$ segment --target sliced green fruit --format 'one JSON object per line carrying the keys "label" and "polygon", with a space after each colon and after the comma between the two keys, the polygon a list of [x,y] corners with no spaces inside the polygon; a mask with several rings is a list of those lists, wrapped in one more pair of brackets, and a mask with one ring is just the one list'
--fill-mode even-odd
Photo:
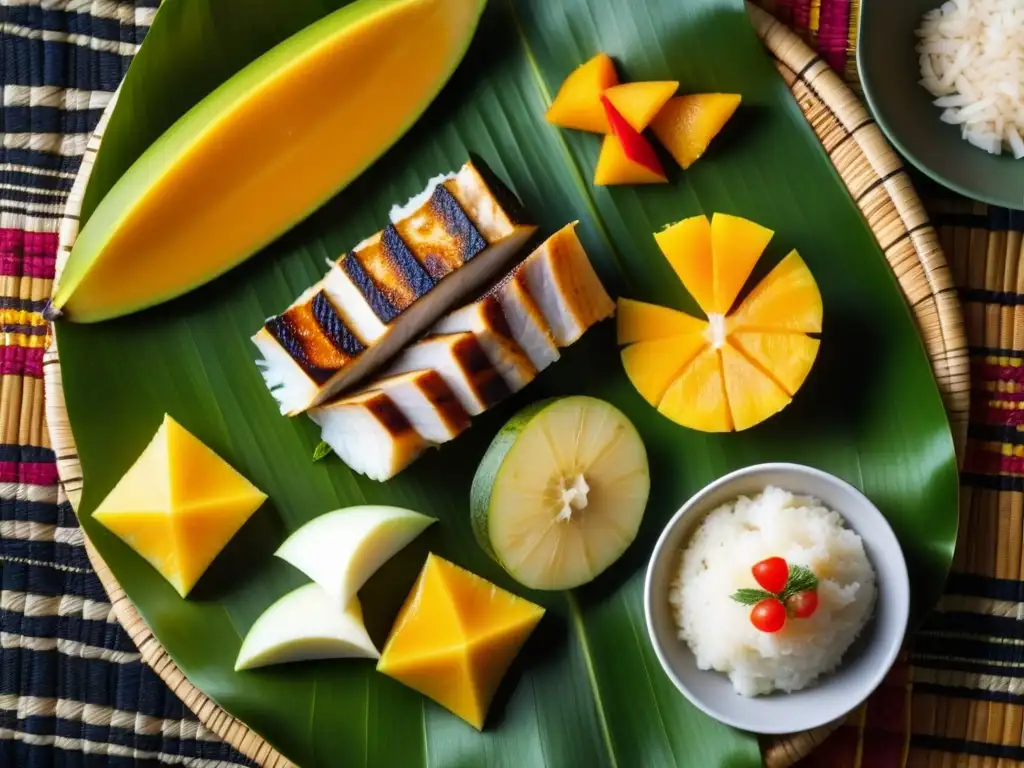
{"label": "sliced green fruit", "polygon": [[471,517],[475,535],[483,548],[515,579],[529,588],[553,590],[569,589],[591,581],[619,558],[635,538],[646,507],[650,486],[647,453],[638,432],[624,414],[608,403],[591,397],[577,396],[535,403],[516,414],[495,437],[479,466],[471,487]]}
{"label": "sliced green fruit", "polygon": [[288,537],[275,554],[303,572],[324,589],[336,610],[347,606],[362,586],[379,567],[415,538],[436,519],[413,511],[396,507],[368,505],[347,508],[329,512],[305,524]]}
{"label": "sliced green fruit", "polygon": [[355,178],[411,127],[444,85],[464,55],[486,1],[482,0],[357,0],[295,34],[247,66],[193,107],[146,150],[107,194],[79,234],[52,301],[52,307],[74,321],[91,322],[126,314],[171,299],[222,274],[291,228]]}
{"label": "sliced green fruit", "polygon": [[348,657],[377,659],[380,655],[366,631],[358,598],[352,597],[344,611],[338,609],[326,592],[316,583],[302,586],[282,597],[264,611],[251,627],[244,640],[235,664],[235,671],[298,661]]}

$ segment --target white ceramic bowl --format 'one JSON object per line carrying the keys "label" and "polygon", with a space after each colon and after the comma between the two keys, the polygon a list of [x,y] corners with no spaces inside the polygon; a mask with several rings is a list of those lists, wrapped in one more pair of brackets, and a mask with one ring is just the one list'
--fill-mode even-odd
{"label": "white ceramic bowl", "polygon": [[[799,465],[778,463],[751,466],[720,478],[691,498],[671,519],[655,546],[645,581],[645,612],[648,632],[663,669],[683,695],[705,713],[733,727],[762,734],[780,734],[807,730],[837,720],[862,703],[881,682],[898,655],[907,626],[910,600],[909,578],[902,550],[892,529],[877,508],[853,486],[823,471]],[[725,673],[699,670],[687,644],[679,638],[668,596],[686,542],[706,514],[741,495],[754,496],[770,484],[795,493],[814,496],[843,517],[848,527],[859,533],[877,577],[878,597],[874,613],[855,644],[847,651],[839,668],[801,691],[748,698],[737,695]]]}

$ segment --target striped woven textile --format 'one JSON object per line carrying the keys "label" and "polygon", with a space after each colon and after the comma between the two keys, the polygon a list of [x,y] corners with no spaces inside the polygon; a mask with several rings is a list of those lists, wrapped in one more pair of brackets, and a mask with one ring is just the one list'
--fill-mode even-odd
{"label": "striped woven textile", "polygon": [[[153,18],[159,0],[0,0],[0,335],[0,766],[87,766],[172,764],[202,767],[250,764],[201,726],[147,666],[114,619],[108,601],[88,563],[74,514],[59,493],[53,454],[43,421],[42,353],[48,338],[40,313],[51,288],[56,250],[56,223],[88,137]],[[920,183],[962,293],[974,364],[974,409],[963,481],[960,547],[945,597],[877,694],[802,764],[807,767],[994,766],[1024,765],[1024,569],[1024,321],[1024,243],[1024,216],[964,201]],[[760,0],[762,5],[801,32],[835,69],[856,86],[853,50],[858,0]]]}
{"label": "striped woven textile", "polygon": [[0,633],[0,767],[182,765],[198,768],[250,764],[206,730],[148,667],[114,618],[108,600],[85,555],[82,534],[69,504],[59,496],[55,460],[43,422],[42,353],[49,338],[40,313],[51,288],[57,245],[56,225],[87,140],[153,18],[157,1],[117,2],[110,0],[0,0],[0,255]]}

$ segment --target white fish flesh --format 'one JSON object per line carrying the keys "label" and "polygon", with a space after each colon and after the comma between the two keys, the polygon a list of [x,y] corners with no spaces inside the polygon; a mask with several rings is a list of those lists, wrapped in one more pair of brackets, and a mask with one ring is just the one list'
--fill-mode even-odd
{"label": "white fish flesh", "polygon": [[263,356],[257,363],[283,414],[299,414],[370,375],[456,303],[488,283],[530,237],[537,227],[522,223],[519,202],[501,182],[470,162],[455,175],[438,177],[406,206],[397,210],[396,220],[333,263],[328,274],[281,314],[269,319],[252,339]]}

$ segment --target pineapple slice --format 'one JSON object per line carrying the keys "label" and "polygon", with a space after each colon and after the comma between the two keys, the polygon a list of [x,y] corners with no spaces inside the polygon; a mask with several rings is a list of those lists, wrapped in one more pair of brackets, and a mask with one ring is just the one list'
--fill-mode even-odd
{"label": "pineapple slice", "polygon": [[820,341],[798,333],[780,333],[736,332],[729,337],[730,343],[765,371],[770,372],[771,377],[778,382],[791,397],[799,390],[810,371],[820,346]]}
{"label": "pineapple slice", "polygon": [[712,313],[714,301],[712,243],[710,222],[703,214],[677,222],[654,235],[657,244],[680,280],[706,314]]}
{"label": "pineapple slice", "polygon": [[472,524],[479,543],[513,578],[529,588],[551,590],[571,589],[595,578],[621,556],[637,534],[647,502],[650,481],[646,450],[633,424],[609,403],[589,397],[577,396],[535,403],[517,414],[496,436],[477,470],[471,489]]}
{"label": "pineapple slice", "polygon": [[708,324],[682,312],[659,306],[620,297],[617,304],[617,339],[619,344],[626,344],[638,341],[646,341],[705,332]]}
{"label": "pineapple slice", "polygon": [[715,213],[711,220],[711,241],[713,255],[713,301],[711,313],[728,313],[773,235],[772,231],[746,219],[726,214]]}
{"label": "pineapple slice", "polygon": [[719,350],[729,407],[733,422],[733,428],[738,431],[744,430],[761,422],[783,409],[792,400],[780,386],[728,342]]}
{"label": "pineapple slice", "polygon": [[727,314],[773,233],[755,223],[733,216],[715,214],[710,222],[703,216],[686,219],[656,234],[655,239],[684,284],[708,315],[707,323],[671,309],[620,298],[618,339],[627,376],[641,395],[662,414],[684,426],[707,432],[742,430],[758,424],[784,408],[807,379],[821,343],[807,334],[822,331],[822,300],[814,279],[801,257],[793,250],[750,294],[731,315]]}
{"label": "pineapple slice", "polygon": [[761,282],[729,317],[730,330],[748,330],[781,331],[804,333],[821,333],[823,309],[821,296],[812,274],[798,253],[794,249]]}
{"label": "pineapple slice", "polygon": [[682,373],[670,387],[657,406],[660,413],[679,424],[702,432],[725,432],[733,430],[733,424],[726,396],[721,357],[716,350],[708,346]]}
{"label": "pineapple slice", "polygon": [[621,354],[623,365],[632,384],[647,402],[658,403],[672,383],[708,344],[707,336],[702,332],[636,343],[624,349]]}

